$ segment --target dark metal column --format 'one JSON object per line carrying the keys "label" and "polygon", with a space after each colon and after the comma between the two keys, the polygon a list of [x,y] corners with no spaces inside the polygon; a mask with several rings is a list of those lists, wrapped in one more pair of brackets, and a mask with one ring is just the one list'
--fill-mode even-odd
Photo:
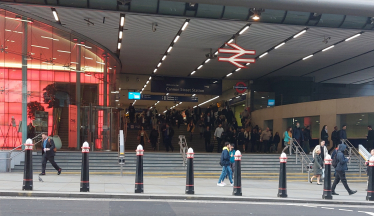
{"label": "dark metal column", "polygon": [[[80,79],[81,71],[81,46],[76,46],[76,88],[76,97],[77,115],[77,150],[81,149],[80,148],[80,135],[81,123],[80,121],[81,117],[80,113],[81,101],[81,83]],[[77,43],[81,42],[78,39]]]}
{"label": "dark metal column", "polygon": [[23,27],[22,50],[22,124],[21,128],[22,132],[22,143],[25,143],[27,138],[27,50],[28,26],[27,17],[24,17],[21,19],[25,21],[23,22],[22,23]]}

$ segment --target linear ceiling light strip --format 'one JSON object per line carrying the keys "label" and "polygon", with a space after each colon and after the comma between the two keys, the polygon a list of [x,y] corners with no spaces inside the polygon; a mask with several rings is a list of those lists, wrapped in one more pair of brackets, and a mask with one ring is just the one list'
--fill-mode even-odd
{"label": "linear ceiling light strip", "polygon": [[[153,71],[152,74],[155,74],[158,70],[159,68],[166,59],[168,54],[170,53],[172,49],[175,44],[179,40],[182,33],[187,27],[189,23],[190,19],[186,19],[182,26],[179,30],[178,32],[166,50],[163,56],[159,62],[158,61],[157,65]],[[144,86],[140,92],[141,95],[142,93],[145,89],[149,83],[150,79],[151,81],[151,75],[148,80],[146,82]]]}
{"label": "linear ceiling light strip", "polygon": [[[291,36],[285,40],[281,42],[275,46],[269,49],[263,53],[254,58],[257,60],[263,58],[268,55],[270,51],[278,49],[283,46],[289,41],[293,39],[295,39],[299,37],[305,33],[306,33],[309,28],[304,28],[299,32]],[[234,73],[240,71],[236,69],[235,69],[223,77],[222,78],[222,79],[226,78],[230,76]],[[251,64],[250,63],[246,63],[247,66]]]}
{"label": "linear ceiling light strip", "polygon": [[56,9],[55,8],[51,8],[55,21],[59,24],[61,24],[61,21],[58,14]]}
{"label": "linear ceiling light strip", "polygon": [[197,71],[197,70],[201,69],[204,65],[204,64],[208,63],[211,59],[218,55],[218,49],[221,48],[225,47],[227,43],[232,43],[235,39],[235,37],[237,37],[242,34],[247,30],[249,29],[250,25],[251,24],[247,24],[244,26],[235,34],[229,39],[220,46],[214,54],[214,56],[210,56],[206,59],[196,68],[191,72],[188,76],[194,75]]}
{"label": "linear ceiling light strip", "polygon": [[122,46],[123,33],[125,21],[125,14],[120,14],[119,27],[118,37],[117,50],[117,56],[121,55],[120,54],[120,50]]}
{"label": "linear ceiling light strip", "polygon": [[[364,33],[366,32],[362,31],[346,39],[341,40],[335,43],[334,44],[322,49],[322,50],[317,51],[312,54],[297,60],[291,63],[281,67],[262,76],[256,79],[260,79],[271,74],[276,72],[289,66],[300,61],[303,61],[308,59],[321,52],[323,52],[327,51],[344,42],[348,42],[353,39],[358,37]],[[308,73],[300,76],[304,76],[307,75],[312,73]],[[319,71],[318,70],[311,72],[313,73],[317,71]]]}
{"label": "linear ceiling light strip", "polygon": [[210,99],[204,102],[199,104],[199,105],[192,107],[195,108],[198,106],[201,106],[214,100],[219,98],[221,96],[217,96],[215,97]]}

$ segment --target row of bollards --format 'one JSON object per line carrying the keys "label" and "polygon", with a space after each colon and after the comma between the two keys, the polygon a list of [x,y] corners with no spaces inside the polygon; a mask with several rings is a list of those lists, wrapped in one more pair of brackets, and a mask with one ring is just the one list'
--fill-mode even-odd
{"label": "row of bollards", "polygon": [[[27,139],[25,145],[25,159],[23,185],[22,190],[33,190],[33,178],[32,155],[33,145],[31,139]],[[82,148],[82,162],[81,173],[80,192],[90,192],[89,179],[89,152],[90,148],[88,143],[84,141]],[[136,160],[135,193],[144,193],[143,170],[143,157],[144,151],[142,145],[138,145],[136,152],[137,159]],[[286,171],[287,155],[283,152],[280,157],[280,163],[279,184],[277,197],[287,198],[287,175]],[[189,147],[187,154],[187,162],[186,185],[185,194],[194,194],[194,168],[193,164],[194,154],[193,149]],[[325,173],[323,193],[322,198],[325,199],[333,199],[331,185],[331,168],[332,160],[329,154],[324,160],[325,164]],[[235,167],[233,193],[234,196],[242,196],[241,173],[241,158],[242,156],[240,151],[236,151],[235,156]],[[369,159],[368,177],[369,175],[366,200],[370,201],[374,201],[374,156]]]}

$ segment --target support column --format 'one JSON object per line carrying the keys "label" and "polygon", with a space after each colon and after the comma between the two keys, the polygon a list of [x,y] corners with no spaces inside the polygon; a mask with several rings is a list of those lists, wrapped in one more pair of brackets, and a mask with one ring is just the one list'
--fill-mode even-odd
{"label": "support column", "polygon": [[[108,119],[108,113],[107,109],[104,109],[103,112],[103,125],[108,127],[103,127],[104,132],[105,131],[104,135],[105,134],[103,141],[103,147],[107,149],[104,150],[111,150],[110,145],[111,143],[108,144],[108,132],[110,132],[111,128],[109,128]],[[107,103],[107,55],[105,54],[103,54],[104,60],[104,65],[103,82],[104,86],[103,91],[103,99],[104,101],[103,106],[106,108],[108,104]]]}
{"label": "support column", "polygon": [[[77,115],[77,150],[81,149],[80,148],[80,137],[81,121],[80,123],[81,116],[80,112],[81,104],[81,90],[80,92],[81,86],[80,76],[81,74],[81,46],[76,46],[76,88],[76,97]],[[79,39],[76,43],[80,43]]]}
{"label": "support column", "polygon": [[[22,42],[22,124],[21,128],[22,134],[22,143],[25,143],[27,138],[27,50],[28,26],[28,22],[22,22],[23,27]],[[22,19],[27,21],[27,17],[23,17]],[[22,148],[24,149],[24,145]]]}

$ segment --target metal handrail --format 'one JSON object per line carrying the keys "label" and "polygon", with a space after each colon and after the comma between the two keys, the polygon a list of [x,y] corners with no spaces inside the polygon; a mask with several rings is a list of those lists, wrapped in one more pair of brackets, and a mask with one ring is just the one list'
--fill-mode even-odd
{"label": "metal handrail", "polygon": [[[343,143],[347,146],[348,150],[349,158],[350,158],[349,163],[350,165],[352,159],[356,159],[359,164],[359,177],[363,176],[362,175],[362,157],[359,153],[359,152],[348,139],[343,139]],[[354,157],[351,156],[353,155]]]}
{"label": "metal handrail", "polygon": [[[6,160],[7,164],[7,169],[6,167],[7,172],[11,172],[11,160],[19,155],[25,151],[25,149],[22,150],[16,154],[12,156],[11,157],[12,152],[13,152],[18,149],[22,147],[23,146],[25,145],[23,144],[22,144],[18,146],[8,152],[8,154],[7,158],[0,159],[1,160]],[[38,135],[31,139],[33,140],[33,141],[40,136],[42,136],[42,134],[40,134]],[[35,143],[34,142],[34,146],[42,141],[43,140],[40,140]]]}
{"label": "metal handrail", "polygon": [[183,166],[184,167],[185,167],[187,163],[187,159],[186,157],[188,146],[186,139],[184,135],[179,135],[179,140],[178,144],[180,145],[180,152],[182,156],[183,164],[182,162]]}
{"label": "metal handrail", "polygon": [[312,162],[306,154],[299,143],[298,143],[296,139],[292,139],[291,146],[292,149],[295,150],[296,160],[296,165],[298,162],[298,157],[300,154],[301,158],[301,162],[302,174],[304,170],[304,165],[305,165],[307,169]]}

